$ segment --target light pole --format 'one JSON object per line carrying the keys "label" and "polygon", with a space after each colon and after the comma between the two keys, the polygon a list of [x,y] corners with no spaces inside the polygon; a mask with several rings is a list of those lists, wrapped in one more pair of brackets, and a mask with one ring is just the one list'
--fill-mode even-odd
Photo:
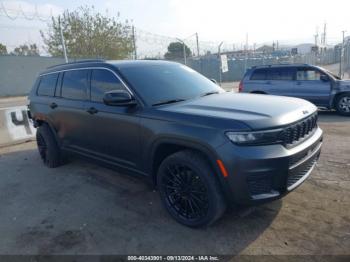
{"label": "light pole", "polygon": [[61,42],[63,50],[64,58],[65,58],[65,62],[68,63],[67,51],[66,50],[65,42],[63,34],[63,30],[62,29],[60,15],[58,18],[60,33]]}
{"label": "light pole", "polygon": [[183,39],[177,38],[176,38],[179,42],[183,44],[183,53],[185,66],[187,64],[186,49],[185,41],[189,38],[194,36],[198,37],[196,38],[197,40],[197,49],[199,53],[198,35],[199,34],[195,33]]}
{"label": "light pole", "polygon": [[186,54],[185,42],[182,40],[178,38],[177,39],[178,41],[182,43],[183,47],[183,54],[184,60],[184,64],[187,65]]}
{"label": "light pole", "polygon": [[343,74],[342,70],[343,72],[343,70],[342,66],[344,53],[345,50],[344,49],[345,41],[344,43],[345,39],[345,32],[347,31],[343,30],[342,33],[342,45],[340,55],[339,71],[339,77],[341,77],[342,79]]}
{"label": "light pole", "polygon": [[221,87],[222,77],[222,69],[221,54],[221,47],[223,43],[224,42],[221,42],[218,47],[218,51],[219,63],[219,81]]}

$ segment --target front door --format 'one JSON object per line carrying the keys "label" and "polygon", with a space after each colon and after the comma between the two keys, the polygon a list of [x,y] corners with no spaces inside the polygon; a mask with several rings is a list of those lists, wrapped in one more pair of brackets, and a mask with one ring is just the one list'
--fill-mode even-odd
{"label": "front door", "polygon": [[140,123],[140,119],[137,113],[137,107],[131,108],[127,106],[110,106],[103,103],[104,92],[121,89],[126,90],[126,88],[116,75],[115,73],[107,69],[92,69],[90,73],[90,101],[87,102],[85,110],[88,115],[87,127],[86,131],[89,137],[88,149],[89,153],[104,160],[123,167],[132,168],[137,168],[140,157]]}
{"label": "front door", "polygon": [[294,90],[295,96],[300,98],[305,99],[313,103],[318,106],[328,106],[329,102],[330,95],[331,85],[330,79],[326,77],[322,79],[322,75],[326,74],[316,68],[308,67],[301,67],[297,68],[295,85]]}

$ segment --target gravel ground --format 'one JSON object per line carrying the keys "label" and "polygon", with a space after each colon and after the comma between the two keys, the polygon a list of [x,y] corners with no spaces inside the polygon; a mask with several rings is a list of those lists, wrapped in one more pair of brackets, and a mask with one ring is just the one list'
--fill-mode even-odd
{"label": "gravel ground", "polygon": [[305,183],[283,199],[261,206],[228,213],[214,225],[205,229],[190,229],[175,223],[161,206],[157,192],[152,191],[148,185],[139,179],[123,175],[96,165],[84,160],[73,160],[68,164],[56,169],[48,169],[41,163],[34,142],[4,148],[0,148],[0,254],[218,254],[275,254],[302,255],[307,254],[350,255],[350,118],[341,117],[332,112],[320,112],[320,125],[324,132],[324,144],[319,164]]}

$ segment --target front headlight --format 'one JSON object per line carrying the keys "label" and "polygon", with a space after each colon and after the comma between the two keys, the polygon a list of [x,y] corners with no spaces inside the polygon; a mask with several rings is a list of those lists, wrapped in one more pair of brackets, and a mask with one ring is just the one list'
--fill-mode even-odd
{"label": "front headlight", "polygon": [[260,145],[277,144],[282,142],[281,135],[282,129],[277,129],[275,130],[258,131],[254,132],[255,131],[249,132],[227,132],[225,133],[228,138],[234,143],[240,145]]}

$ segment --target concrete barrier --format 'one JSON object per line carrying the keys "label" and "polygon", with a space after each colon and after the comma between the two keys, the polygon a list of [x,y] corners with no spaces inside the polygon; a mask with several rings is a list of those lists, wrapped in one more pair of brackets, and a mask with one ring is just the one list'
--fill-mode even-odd
{"label": "concrete barrier", "polygon": [[28,117],[27,112],[27,106],[18,106],[15,107],[0,108],[0,147],[27,141],[33,140],[35,139],[36,129],[33,127],[32,122]]}

